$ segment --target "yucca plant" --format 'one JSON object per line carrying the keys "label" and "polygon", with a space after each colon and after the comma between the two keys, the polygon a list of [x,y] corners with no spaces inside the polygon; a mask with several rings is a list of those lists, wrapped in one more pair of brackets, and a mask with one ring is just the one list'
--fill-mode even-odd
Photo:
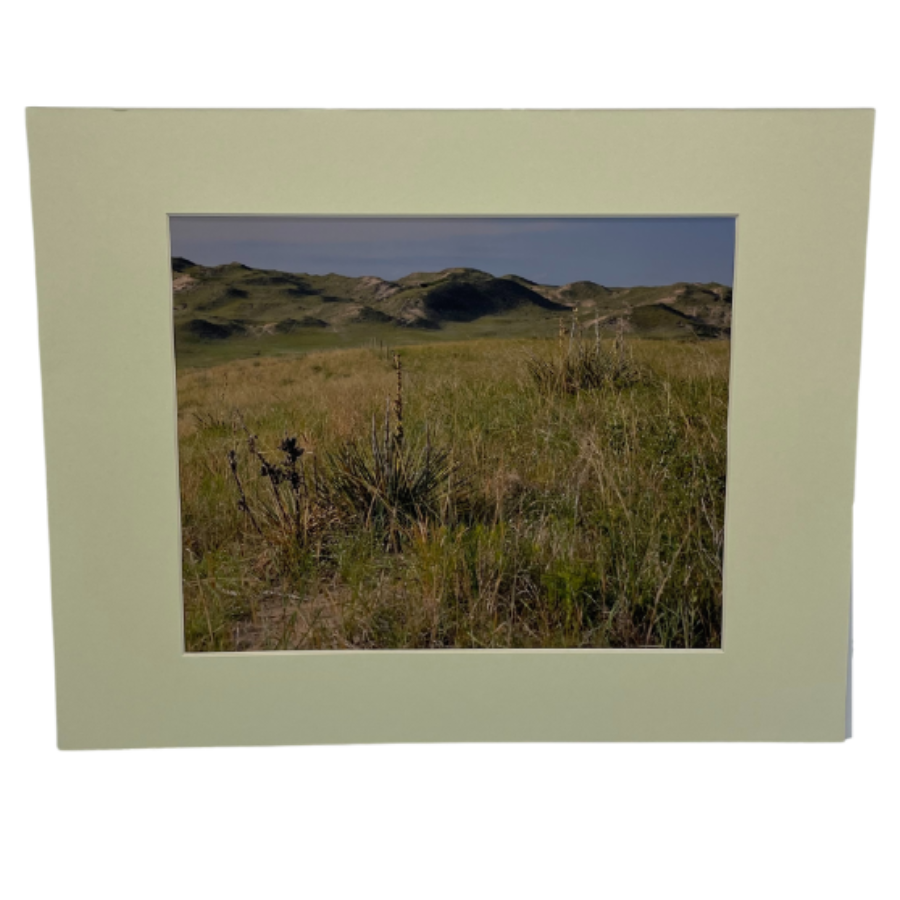
{"label": "yucca plant", "polygon": [[397,374],[397,390],[393,405],[388,399],[381,429],[373,413],[369,440],[351,440],[328,455],[328,485],[332,501],[362,521],[366,527],[384,532],[387,546],[394,550],[400,549],[403,528],[413,523],[447,519],[454,516],[462,498],[463,485],[456,475],[456,468],[449,449],[433,446],[427,428],[424,434],[409,438],[404,431],[402,363],[395,353],[394,363]]}
{"label": "yucca plant", "polygon": [[[404,528],[416,522],[451,521],[463,505],[465,491],[449,449],[433,446],[426,426],[424,435],[405,436],[403,410],[403,371],[398,353],[393,360],[397,376],[396,397],[386,400],[383,426],[380,430],[373,414],[370,439],[350,439],[326,455],[321,470],[314,454],[307,454],[295,436],[285,436],[278,446],[280,457],[261,449],[258,438],[244,425],[246,454],[239,454],[237,446],[228,452],[228,463],[237,491],[238,505],[254,530],[263,540],[284,542],[285,538],[302,546],[349,517],[384,534],[387,548],[399,551]],[[245,484],[255,462],[257,479]]]}
{"label": "yucca plant", "polygon": [[531,378],[541,392],[547,394],[576,394],[582,391],[609,388],[624,388],[641,381],[645,376],[635,361],[620,328],[610,345],[601,340],[599,321],[594,321],[594,337],[588,337],[578,323],[574,312],[569,330],[560,319],[560,334],[556,350],[547,358],[531,354],[526,359],[527,370]]}

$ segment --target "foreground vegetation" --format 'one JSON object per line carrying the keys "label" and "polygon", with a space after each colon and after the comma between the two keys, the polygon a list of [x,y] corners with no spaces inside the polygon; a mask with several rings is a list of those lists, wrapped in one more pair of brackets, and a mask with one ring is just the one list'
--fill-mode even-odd
{"label": "foreground vegetation", "polygon": [[557,647],[713,647],[720,646],[729,342],[615,341],[567,337],[524,341],[482,340],[403,347],[397,353],[373,347],[238,361],[201,370],[181,370],[178,377],[186,641],[188,651],[283,649]]}

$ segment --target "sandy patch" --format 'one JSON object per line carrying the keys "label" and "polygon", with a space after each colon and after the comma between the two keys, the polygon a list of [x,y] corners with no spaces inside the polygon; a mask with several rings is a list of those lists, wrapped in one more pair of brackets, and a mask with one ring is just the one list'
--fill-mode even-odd
{"label": "sandy patch", "polygon": [[189,290],[195,286],[198,280],[187,274],[184,273],[174,274],[173,281],[173,292],[178,293]]}

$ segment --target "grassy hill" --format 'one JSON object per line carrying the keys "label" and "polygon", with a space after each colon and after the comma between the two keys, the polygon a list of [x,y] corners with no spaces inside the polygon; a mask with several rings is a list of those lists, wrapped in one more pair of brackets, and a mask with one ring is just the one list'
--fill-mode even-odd
{"label": "grassy hill", "polygon": [[303,350],[355,347],[378,339],[393,345],[487,337],[548,336],[557,332],[561,318],[568,324],[573,316],[581,326],[626,331],[642,337],[693,339],[723,337],[730,334],[732,291],[724,285],[681,283],[666,286],[615,288],[584,280],[560,286],[539,284],[513,274],[500,277],[472,268],[453,268],[435,272],[415,272],[391,282],[374,276],[313,275],[251,268],[238,262],[208,268],[178,256],[172,259],[175,337],[179,365],[195,366],[256,355],[275,355]]}

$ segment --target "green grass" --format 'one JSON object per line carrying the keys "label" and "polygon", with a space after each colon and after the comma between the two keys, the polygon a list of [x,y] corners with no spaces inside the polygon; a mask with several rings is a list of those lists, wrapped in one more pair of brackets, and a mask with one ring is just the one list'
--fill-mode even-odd
{"label": "green grass", "polygon": [[264,357],[296,357],[319,351],[358,348],[380,343],[392,347],[404,347],[409,345],[456,343],[460,341],[556,335],[559,325],[559,315],[550,313],[530,313],[522,315],[512,313],[496,316],[485,316],[472,323],[447,322],[440,330],[433,331],[369,323],[352,324],[338,329],[305,328],[289,334],[274,334],[257,337],[234,337],[227,340],[201,341],[176,330],[176,365],[181,370],[209,367],[236,360]]}
{"label": "green grass", "polygon": [[[255,358],[232,339],[179,352],[179,430],[184,554],[185,620],[188,650],[491,647],[718,647],[721,642],[722,569],[729,342],[630,341],[627,347],[643,377],[576,391],[544,392],[529,374],[529,359],[552,360],[559,346],[556,338],[497,340],[488,337],[497,324],[481,320],[459,330],[481,339],[453,342],[454,325],[426,337],[412,329],[386,329],[403,362],[402,441],[391,471],[380,481],[378,454],[397,429],[397,373],[384,347],[332,348],[333,333],[266,337],[266,356]],[[292,435],[304,451],[297,461],[299,487],[293,488],[282,442]],[[378,515],[366,515],[374,494],[356,490],[362,482],[386,499]],[[261,474],[260,456],[285,477]],[[443,462],[427,471],[426,446]],[[557,319],[548,316],[545,333],[556,335]],[[341,483],[348,470],[354,473],[356,489]],[[379,330],[365,327],[369,341]]]}

